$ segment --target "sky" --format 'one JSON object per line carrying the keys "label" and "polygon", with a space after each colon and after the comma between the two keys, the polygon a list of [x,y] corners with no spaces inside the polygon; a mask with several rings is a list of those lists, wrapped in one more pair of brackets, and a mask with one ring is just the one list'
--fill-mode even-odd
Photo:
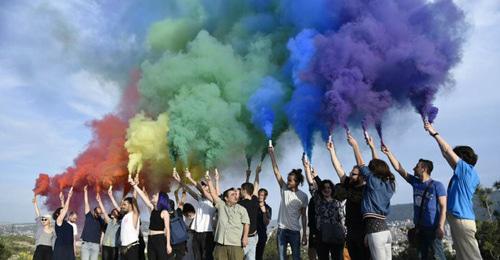
{"label": "sky", "polygon": [[[114,111],[119,101],[121,90],[126,84],[128,73],[139,61],[143,55],[145,34],[150,23],[161,19],[168,10],[167,6],[154,2],[145,7],[137,1],[107,1],[106,5],[94,1],[74,0],[68,1],[0,1],[0,148],[0,170],[1,174],[0,223],[33,221],[34,215],[31,202],[34,182],[40,172],[52,175],[63,171],[86,146],[92,135],[86,123]],[[500,178],[495,169],[500,155],[500,138],[497,133],[500,128],[500,91],[497,86],[500,81],[500,0],[457,1],[463,9],[471,26],[464,49],[462,62],[453,70],[455,85],[439,92],[435,104],[441,109],[434,127],[452,145],[471,145],[479,156],[476,168],[479,173],[482,185],[490,186]],[[433,178],[447,184],[452,172],[440,153],[437,144],[424,130],[419,116],[412,110],[394,110],[384,123],[385,141],[409,173],[420,157],[434,160]],[[302,151],[299,140],[291,130],[282,136],[276,150],[280,169],[284,175],[294,168],[300,168]],[[322,178],[338,181],[324,145],[318,136],[311,162]],[[265,159],[260,186],[267,188],[270,194],[268,201],[277,216],[279,201],[279,189],[271,170],[270,161]],[[232,166],[222,170],[222,189],[243,182],[245,163],[243,158]],[[342,165],[349,171],[354,164],[352,150],[347,145],[343,133],[334,133],[334,139]],[[397,191],[392,200],[392,204],[412,202],[412,188],[397,175]],[[362,146],[365,158],[369,156],[368,147]],[[355,135],[361,141],[362,133],[355,131]],[[301,189],[308,190],[306,184]]]}

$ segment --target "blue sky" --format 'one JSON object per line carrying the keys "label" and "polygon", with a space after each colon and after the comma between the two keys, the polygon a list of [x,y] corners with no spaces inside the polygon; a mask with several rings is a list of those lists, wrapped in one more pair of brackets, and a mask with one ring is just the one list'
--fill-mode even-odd
{"label": "blue sky", "polygon": [[[128,75],[127,71],[139,62],[144,46],[144,34],[149,23],[160,18],[169,9],[158,1],[144,8],[138,1],[109,1],[104,6],[96,2],[80,0],[62,1],[37,1],[1,1],[0,6],[0,154],[1,189],[0,207],[7,210],[0,211],[0,222],[32,221],[33,217],[31,202],[34,181],[40,172],[55,174],[63,171],[84,148],[92,136],[85,123],[114,110]],[[466,11],[471,28],[464,50],[462,63],[453,70],[456,86],[439,92],[436,103],[440,110],[435,126],[444,138],[453,145],[464,144],[471,145],[479,155],[477,168],[483,185],[489,186],[500,178],[495,169],[500,155],[498,130],[500,126],[500,72],[500,2],[496,0],[483,0],[473,1],[461,0],[456,2]],[[418,158],[428,158],[435,162],[434,178],[447,184],[452,171],[439,153],[437,145],[423,130],[419,117],[412,110],[392,112],[385,125],[385,140],[407,169],[411,170]],[[285,140],[276,148],[283,173],[300,166],[302,150],[296,137],[291,131],[282,136]],[[337,181],[324,146],[319,140],[314,150],[313,163],[322,177]],[[268,188],[271,195],[269,201],[278,214],[278,187],[271,172],[270,163],[265,160],[261,186]],[[222,187],[226,187],[243,179],[244,159],[221,171],[224,176]],[[343,134],[339,133],[335,138],[340,158],[344,166],[350,169],[355,162],[350,149],[346,146]],[[411,202],[411,188],[398,177],[398,188],[392,204]],[[360,139],[362,133],[355,133]],[[364,148],[365,156],[370,154]]]}

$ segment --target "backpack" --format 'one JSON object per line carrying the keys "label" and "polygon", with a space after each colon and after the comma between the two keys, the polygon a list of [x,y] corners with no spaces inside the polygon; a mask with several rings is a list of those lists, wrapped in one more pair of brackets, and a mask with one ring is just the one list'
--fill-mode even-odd
{"label": "backpack", "polygon": [[181,243],[186,242],[188,239],[188,234],[186,225],[182,217],[182,214],[180,217],[176,210],[173,215],[173,217],[171,214],[170,221],[170,236],[171,244],[173,245],[177,245]]}

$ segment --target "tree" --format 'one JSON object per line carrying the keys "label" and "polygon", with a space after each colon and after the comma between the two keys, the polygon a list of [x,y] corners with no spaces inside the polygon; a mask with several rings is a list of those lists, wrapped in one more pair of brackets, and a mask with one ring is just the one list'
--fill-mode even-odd
{"label": "tree", "polygon": [[476,189],[476,194],[480,202],[481,207],[485,208],[487,212],[489,219],[490,222],[493,221],[493,213],[490,207],[494,204],[490,197],[491,193],[493,192],[493,188],[484,188],[480,186]]}

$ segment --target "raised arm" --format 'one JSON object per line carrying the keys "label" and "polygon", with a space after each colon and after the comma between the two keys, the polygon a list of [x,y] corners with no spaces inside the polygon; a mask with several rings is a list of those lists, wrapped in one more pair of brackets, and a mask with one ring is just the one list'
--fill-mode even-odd
{"label": "raised arm", "polygon": [[277,181],[281,188],[285,183],[279,170],[275,156],[274,148],[270,142],[269,145],[268,150],[272,164],[274,174]]}
{"label": "raised arm", "polygon": [[196,187],[201,194],[206,197],[206,193],[201,185],[195,181],[192,177],[192,175],[189,170],[190,169],[186,168],[185,169],[184,173],[187,180],[188,180],[188,184],[190,184]]}
{"label": "raised arm", "polygon": [[372,159],[379,159],[374,142],[373,138],[367,134],[369,133],[365,131],[365,139],[366,143],[369,147],[371,151],[372,157]]}
{"label": "raised arm", "polygon": [[328,150],[330,154],[330,158],[333,166],[341,182],[344,182],[346,178],[346,175],[344,170],[336,154],[336,152],[334,144],[332,138],[330,137],[327,143],[327,150]]}
{"label": "raised arm", "polygon": [[105,208],[103,204],[99,193],[97,193],[96,196],[96,200],[98,203],[98,204],[102,211],[104,218],[105,222],[108,223],[111,221],[110,216],[109,218],[108,213]]}
{"label": "raised arm", "polygon": [[59,226],[61,226],[66,215],[68,210],[70,201],[73,194],[73,187],[71,187],[68,193],[68,195],[63,207],[57,219],[56,220],[56,224]]}
{"label": "raised arm", "polygon": [[356,140],[351,134],[350,131],[347,135],[347,140],[349,144],[353,149],[354,154],[355,156],[356,162],[358,166],[364,166],[364,164],[365,164],[360,151],[359,146]]}
{"label": "raised arm", "polygon": [[183,207],[186,201],[187,197],[187,193],[185,189],[183,187],[182,192],[182,194],[180,199],[178,203],[178,208],[183,209]]}
{"label": "raised arm", "polygon": [[428,121],[424,121],[424,128],[437,142],[440,148],[442,154],[444,158],[445,158],[452,169],[455,169],[457,164],[460,159],[457,154],[453,151],[452,147],[447,143]]}
{"label": "raised arm", "polygon": [[254,186],[254,190],[253,194],[254,196],[258,196],[258,192],[260,187],[260,177],[261,168],[261,164],[260,164],[258,165],[257,166],[255,172]]}
{"label": "raised arm", "polygon": [[113,207],[118,210],[120,210],[120,207],[114,197],[113,192],[113,188],[111,184],[108,190],[108,194],[109,198],[112,203]]}
{"label": "raised arm", "polygon": [[90,207],[88,197],[88,187],[86,184],[84,187],[84,210],[85,214],[88,214],[90,211]]}
{"label": "raised arm", "polygon": [[63,192],[61,191],[59,194],[60,203],[61,207],[64,207],[65,200]]}
{"label": "raised arm", "polygon": [[308,159],[306,155],[304,154],[302,157],[302,161],[305,173],[306,173],[306,178],[308,183],[310,187],[313,186],[314,186],[314,182],[311,171],[311,167]]}
{"label": "raised arm", "polygon": [[39,206],[38,208],[37,196],[38,198],[37,194],[35,194],[33,199],[32,201],[34,206],[35,212],[35,214],[37,218],[40,217],[41,214],[40,213]]}
{"label": "raised arm", "polygon": [[183,183],[180,177],[180,176],[176,170],[176,168],[174,168],[173,171],[173,177],[185,191],[187,191],[194,199],[198,201],[200,197],[200,195],[190,188],[190,187]]}
{"label": "raised arm", "polygon": [[409,176],[408,174],[401,164],[390,150],[386,145],[383,145],[381,148],[382,152],[387,156],[390,162],[393,167],[404,179],[408,181]]}
{"label": "raised arm", "polygon": [[215,168],[214,171],[214,178],[215,184],[214,182],[216,191],[217,194],[221,194],[220,185],[220,176],[217,168]]}
{"label": "raised arm", "polygon": [[137,193],[141,198],[144,202],[150,211],[154,210],[154,206],[151,202],[149,198],[142,189],[138,186],[138,182],[133,180],[131,179],[133,178],[129,178],[129,182]]}
{"label": "raised arm", "polygon": [[210,196],[210,197],[214,198],[211,201],[215,204],[217,204],[220,200],[213,185],[213,183],[209,175],[207,173],[207,177],[206,179]]}

